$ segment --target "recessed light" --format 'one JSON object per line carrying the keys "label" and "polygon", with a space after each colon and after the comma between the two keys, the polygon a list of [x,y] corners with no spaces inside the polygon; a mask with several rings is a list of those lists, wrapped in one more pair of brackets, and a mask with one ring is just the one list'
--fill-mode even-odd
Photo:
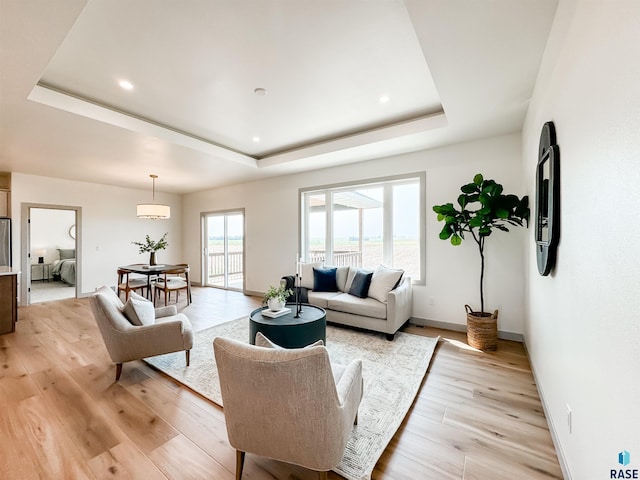
{"label": "recessed light", "polygon": [[267,91],[265,88],[256,88],[254,91],[254,93],[260,96],[264,96],[267,95],[268,92]]}
{"label": "recessed light", "polygon": [[391,99],[388,96],[384,95],[380,97],[379,100],[380,103],[386,103]]}
{"label": "recessed light", "polygon": [[252,138],[253,142],[258,143],[261,141],[260,137],[256,136],[255,136]]}
{"label": "recessed light", "polygon": [[125,90],[133,90],[134,86],[133,85],[130,81],[126,80],[120,80],[118,83],[120,87],[124,89]]}

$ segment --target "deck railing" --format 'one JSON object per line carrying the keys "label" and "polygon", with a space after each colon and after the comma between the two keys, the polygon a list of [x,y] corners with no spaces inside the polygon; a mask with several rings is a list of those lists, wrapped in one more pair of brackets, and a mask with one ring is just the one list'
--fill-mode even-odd
{"label": "deck railing", "polygon": [[[333,259],[330,263],[334,266],[349,266],[362,267],[362,251],[337,251],[333,253]],[[310,257],[308,261],[311,263],[321,263],[326,261],[326,251],[310,251]]]}
{"label": "deck railing", "polygon": [[[208,283],[213,284],[219,284],[223,282],[225,269],[225,258],[224,253],[209,253],[208,258]],[[228,252],[228,278],[229,282],[236,280],[241,280],[243,276],[243,252]]]}

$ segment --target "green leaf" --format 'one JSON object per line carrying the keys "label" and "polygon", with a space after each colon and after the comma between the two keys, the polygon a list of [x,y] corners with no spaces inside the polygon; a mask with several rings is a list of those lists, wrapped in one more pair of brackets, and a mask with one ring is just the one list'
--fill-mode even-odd
{"label": "green leaf", "polygon": [[484,218],[480,216],[476,216],[472,218],[471,218],[469,222],[469,226],[472,227],[476,228],[482,226],[484,219]]}
{"label": "green leaf", "polygon": [[487,194],[483,193],[481,193],[478,198],[480,202],[483,206],[487,206],[490,200],[490,198]]}
{"label": "green leaf", "polygon": [[484,207],[476,212],[479,215],[485,216],[491,213],[491,208],[487,207]]}
{"label": "green leaf", "polygon": [[478,186],[483,182],[483,178],[482,174],[476,174],[474,177],[474,184],[478,185]]}
{"label": "green leaf", "polygon": [[453,232],[450,226],[449,225],[445,225],[439,235],[439,238],[443,240],[447,240],[452,234]]}
{"label": "green leaf", "polygon": [[451,237],[451,244],[455,246],[459,246],[462,242],[462,238],[459,235],[455,234]]}
{"label": "green leaf", "polygon": [[454,216],[446,216],[445,218],[445,222],[450,225],[453,224],[457,224],[458,222],[457,218]]}
{"label": "green leaf", "polygon": [[473,193],[477,191],[477,187],[474,183],[470,183],[470,184],[463,185],[460,190],[464,193],[469,194]]}
{"label": "green leaf", "polygon": [[509,218],[509,211],[503,208],[499,208],[496,210],[496,214],[499,218],[503,219],[505,219]]}
{"label": "green leaf", "polygon": [[445,217],[446,216],[440,213],[437,214],[437,219],[438,221],[442,221]]}
{"label": "green leaf", "polygon": [[479,232],[480,236],[489,236],[491,233],[491,228],[484,226],[486,227],[481,227],[478,232]]}
{"label": "green leaf", "polygon": [[457,200],[459,205],[464,209],[467,203],[468,196],[464,194],[460,194],[462,195],[459,195]]}

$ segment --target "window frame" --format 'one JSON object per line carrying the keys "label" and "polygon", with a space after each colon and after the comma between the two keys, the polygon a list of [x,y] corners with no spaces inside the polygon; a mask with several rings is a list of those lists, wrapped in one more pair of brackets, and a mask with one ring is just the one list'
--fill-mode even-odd
{"label": "window frame", "polygon": [[418,211],[419,223],[418,227],[419,263],[420,278],[412,278],[412,285],[426,285],[426,173],[422,171],[396,175],[316,186],[299,188],[298,193],[299,226],[298,231],[298,250],[305,261],[309,258],[308,231],[308,218],[307,198],[311,195],[325,195],[325,253],[326,258],[332,258],[334,249],[333,226],[333,194],[345,191],[352,191],[358,189],[383,187],[383,263],[392,256],[393,234],[393,185],[417,183],[419,187],[418,200]]}

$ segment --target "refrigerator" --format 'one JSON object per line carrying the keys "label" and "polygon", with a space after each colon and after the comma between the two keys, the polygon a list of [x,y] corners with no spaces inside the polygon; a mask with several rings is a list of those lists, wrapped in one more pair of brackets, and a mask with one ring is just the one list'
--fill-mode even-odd
{"label": "refrigerator", "polygon": [[0,217],[0,267],[5,266],[11,266],[12,264],[11,233],[11,219],[6,217]]}

